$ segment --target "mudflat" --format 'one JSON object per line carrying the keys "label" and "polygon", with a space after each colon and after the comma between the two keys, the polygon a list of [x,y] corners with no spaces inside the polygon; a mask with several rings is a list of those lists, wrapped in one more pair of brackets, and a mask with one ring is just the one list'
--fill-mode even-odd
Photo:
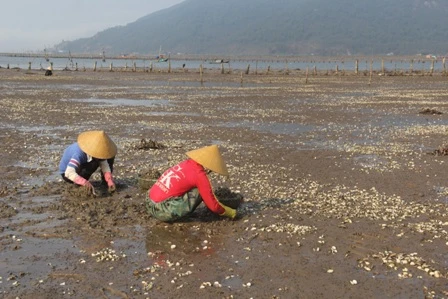
{"label": "mudflat", "polygon": [[[5,298],[448,298],[448,182],[447,177],[448,77],[438,74],[354,74],[350,72],[326,72],[308,76],[301,70],[253,74],[204,72],[202,76],[195,70],[175,70],[171,72],[115,71],[54,71],[52,76],[45,76],[43,71],[0,69],[0,296]],[[159,222],[148,215],[145,208],[147,192],[157,174],[186,158],[185,152],[211,144],[219,145],[231,175],[229,181],[217,175],[210,178],[222,201],[238,200],[238,218],[234,221],[215,215],[202,204],[189,219],[171,224]],[[57,169],[64,149],[85,130],[105,130],[119,147],[114,169],[117,191],[109,195],[97,172],[91,180],[98,193],[96,197],[86,196],[81,188],[63,182]]]}

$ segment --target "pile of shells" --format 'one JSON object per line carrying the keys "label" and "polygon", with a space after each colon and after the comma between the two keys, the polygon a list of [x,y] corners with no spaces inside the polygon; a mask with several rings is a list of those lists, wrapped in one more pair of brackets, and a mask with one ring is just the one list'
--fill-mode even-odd
{"label": "pile of shells", "polygon": [[260,231],[265,232],[269,232],[286,233],[290,235],[304,235],[308,233],[311,233],[317,230],[317,228],[313,226],[295,225],[297,224],[287,223],[276,223],[268,226],[259,228]]}
{"label": "pile of shells", "polygon": [[153,282],[142,281],[141,284],[142,282],[142,291],[147,292],[149,292],[153,287]]}
{"label": "pile of shells", "polygon": [[161,265],[155,264],[153,266],[147,267],[143,269],[138,269],[133,272],[134,277],[135,276],[139,276],[140,277],[146,274],[150,273],[154,273],[158,271],[161,267],[159,266]]}
{"label": "pile of shells", "polygon": [[395,270],[400,270],[403,272],[398,274],[399,278],[409,278],[414,277],[412,273],[408,268],[414,268],[421,271],[426,273],[430,276],[436,278],[447,277],[447,274],[444,274],[440,271],[431,266],[422,258],[417,255],[417,253],[412,253],[408,254],[402,253],[395,253],[391,251],[384,251],[377,254],[372,254],[371,256],[358,260],[358,266],[363,269],[367,271],[372,271],[372,263],[370,258],[381,260],[382,264],[386,265],[386,266]]}
{"label": "pile of shells", "polygon": [[413,223],[409,223],[408,226],[409,227],[413,230],[419,233],[429,233],[433,234],[433,239],[443,239],[448,240],[448,233],[446,229],[447,225],[448,227],[448,222],[445,222],[437,220],[430,220],[429,222]]}
{"label": "pile of shells", "polygon": [[368,190],[363,190],[340,185],[330,188],[313,181],[305,180],[299,184],[298,197],[292,204],[298,213],[342,219],[355,217],[374,220],[393,221],[403,221],[411,217],[417,217],[426,213],[437,215],[446,215],[448,208],[441,206],[437,210],[419,203],[413,202],[406,202],[400,196],[383,194],[379,192],[373,187]]}
{"label": "pile of shells", "polygon": [[92,257],[96,257],[96,261],[98,262],[107,261],[116,261],[122,258],[126,257],[127,256],[123,253],[117,254],[116,251],[110,248],[105,248],[95,253],[92,253],[91,255]]}
{"label": "pile of shells", "polygon": [[393,132],[393,136],[389,136],[391,137],[402,138],[408,136],[420,136],[441,135],[445,135],[448,129],[448,125],[434,125],[431,124],[427,125],[419,125],[407,126],[403,128],[399,129],[397,129]]}

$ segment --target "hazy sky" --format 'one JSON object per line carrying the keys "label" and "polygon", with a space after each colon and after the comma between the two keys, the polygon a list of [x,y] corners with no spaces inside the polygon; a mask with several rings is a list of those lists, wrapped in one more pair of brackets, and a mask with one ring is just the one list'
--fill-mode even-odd
{"label": "hazy sky", "polygon": [[63,40],[72,40],[92,36],[98,32],[114,26],[125,25],[153,12],[178,4],[184,0],[1,0],[0,7],[0,52],[17,52],[40,51],[53,46]]}

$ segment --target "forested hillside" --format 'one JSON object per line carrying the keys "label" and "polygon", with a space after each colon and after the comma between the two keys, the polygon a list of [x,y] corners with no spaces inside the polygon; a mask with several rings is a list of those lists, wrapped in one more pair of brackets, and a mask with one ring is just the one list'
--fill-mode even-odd
{"label": "forested hillside", "polygon": [[56,47],[63,50],[82,53],[95,53],[104,50],[108,53],[133,53],[146,54],[157,53],[161,45],[165,51],[173,53],[242,55],[254,54],[259,55],[343,55],[352,54],[365,55],[393,53],[399,55],[423,53],[447,54],[448,50],[448,0],[436,0],[430,1],[416,0],[234,0],[186,0],[180,4],[145,16],[128,25],[110,28],[91,37],[61,43]]}

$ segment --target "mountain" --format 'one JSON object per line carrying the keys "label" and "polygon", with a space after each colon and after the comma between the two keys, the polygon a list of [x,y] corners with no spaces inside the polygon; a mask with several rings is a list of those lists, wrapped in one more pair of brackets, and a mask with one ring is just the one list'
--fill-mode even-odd
{"label": "mountain", "polygon": [[55,47],[61,50],[70,51],[74,53],[98,53],[104,50],[109,54],[131,53],[148,54],[157,54],[160,47],[172,53],[237,55],[367,55],[393,53],[399,55],[426,53],[444,54],[448,52],[448,0],[186,0],[179,4],[145,16],[125,26],[113,27],[98,33],[92,37],[63,42]]}

